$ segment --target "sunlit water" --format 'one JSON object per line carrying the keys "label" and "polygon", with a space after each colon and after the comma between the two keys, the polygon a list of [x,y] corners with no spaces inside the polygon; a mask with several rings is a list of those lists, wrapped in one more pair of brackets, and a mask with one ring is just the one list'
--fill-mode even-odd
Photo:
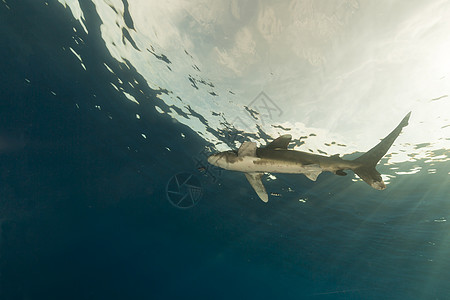
{"label": "sunlit water", "polygon": [[[299,1],[274,2],[268,1],[150,1],[138,0],[19,2],[2,0],[0,22],[6,46],[2,46],[2,101],[6,102],[0,135],[2,209],[1,290],[5,299],[94,298],[229,298],[244,297],[302,299],[448,299],[449,266],[450,118],[449,4],[444,1],[423,2]],[[267,174],[265,184],[270,196],[267,205],[261,202],[242,175],[212,168],[205,163],[208,153],[236,148],[247,139],[262,145],[286,132],[293,136],[292,149],[327,155],[339,154],[351,158],[367,150],[388,134],[410,110],[413,116],[378,168],[388,186],[385,191],[374,191],[352,173],[345,178],[323,173],[315,183],[300,175]],[[189,210],[178,210],[168,203],[164,189],[172,176],[185,171],[200,179],[204,198]]]}

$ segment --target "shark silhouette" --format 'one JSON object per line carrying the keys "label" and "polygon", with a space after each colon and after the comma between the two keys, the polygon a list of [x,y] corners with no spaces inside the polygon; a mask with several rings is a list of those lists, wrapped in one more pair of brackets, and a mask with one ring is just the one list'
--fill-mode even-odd
{"label": "shark silhouette", "polygon": [[402,128],[406,126],[412,112],[409,112],[395,129],[379,143],[374,147],[359,157],[353,160],[347,160],[340,158],[338,154],[329,157],[305,152],[287,149],[292,137],[288,134],[279,137],[263,148],[257,148],[256,142],[244,142],[240,147],[238,151],[227,151],[212,155],[208,158],[208,162],[213,165],[229,170],[244,172],[247,179],[263,202],[268,202],[268,195],[261,180],[264,172],[279,173],[304,174],[309,179],[315,181],[321,172],[328,171],[340,176],[348,175],[343,170],[351,170],[369,185],[378,190],[384,190],[386,186],[380,174],[376,169],[376,165],[387,152],[401,132]]}

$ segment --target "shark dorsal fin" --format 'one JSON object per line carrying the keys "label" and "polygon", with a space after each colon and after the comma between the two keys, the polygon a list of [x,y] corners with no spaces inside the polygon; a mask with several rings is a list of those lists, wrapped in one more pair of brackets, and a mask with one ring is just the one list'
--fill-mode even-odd
{"label": "shark dorsal fin", "polygon": [[266,146],[266,149],[286,149],[292,138],[293,137],[289,134],[287,134],[279,137],[274,140]]}
{"label": "shark dorsal fin", "polygon": [[238,151],[238,156],[256,156],[256,143],[254,142],[243,142]]}

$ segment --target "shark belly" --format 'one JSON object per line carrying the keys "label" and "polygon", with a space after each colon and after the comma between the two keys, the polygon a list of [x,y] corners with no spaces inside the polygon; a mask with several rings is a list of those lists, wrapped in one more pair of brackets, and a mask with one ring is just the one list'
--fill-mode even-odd
{"label": "shark belly", "polygon": [[266,172],[273,173],[301,174],[305,175],[310,179],[315,181],[318,175],[322,172],[322,168],[317,164],[312,164],[304,165],[297,162],[277,160],[267,159],[262,159],[257,157],[253,157],[247,156],[248,157],[243,157],[238,161],[228,164],[227,169],[237,171],[248,173],[262,173]]}

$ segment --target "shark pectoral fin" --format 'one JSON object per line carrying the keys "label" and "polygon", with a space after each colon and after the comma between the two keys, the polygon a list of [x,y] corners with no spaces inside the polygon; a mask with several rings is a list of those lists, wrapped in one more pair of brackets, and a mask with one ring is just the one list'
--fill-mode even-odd
{"label": "shark pectoral fin", "polygon": [[242,143],[238,151],[238,156],[256,156],[256,151],[257,147],[255,142],[247,142],[249,141]]}
{"label": "shark pectoral fin", "polygon": [[314,164],[310,165],[305,165],[304,168],[303,174],[308,178],[313,181],[315,181],[322,171],[322,168],[317,164]]}
{"label": "shark pectoral fin", "polygon": [[262,182],[261,179],[264,173],[245,173],[245,175],[247,179],[257,194],[263,202],[268,202],[268,195]]}

